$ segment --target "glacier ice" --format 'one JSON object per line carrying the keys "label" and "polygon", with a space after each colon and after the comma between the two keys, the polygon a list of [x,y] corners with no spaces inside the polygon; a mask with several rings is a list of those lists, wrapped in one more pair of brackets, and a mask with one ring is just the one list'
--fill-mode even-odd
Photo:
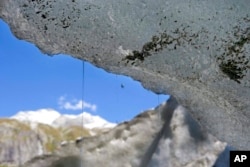
{"label": "glacier ice", "polygon": [[129,76],[141,82],[145,88],[152,90],[156,93],[171,94],[185,107],[190,111],[195,119],[208,131],[220,139],[239,149],[250,149],[250,128],[250,75],[250,28],[250,0],[230,0],[224,1],[212,0],[208,1],[192,0],[158,0],[152,1],[146,0],[124,1],[109,0],[105,1],[99,0],[92,1],[88,0],[75,0],[71,1],[55,0],[0,0],[0,18],[8,23],[16,37],[33,43],[43,52],[50,55],[62,53],[87,61],[110,72]]}

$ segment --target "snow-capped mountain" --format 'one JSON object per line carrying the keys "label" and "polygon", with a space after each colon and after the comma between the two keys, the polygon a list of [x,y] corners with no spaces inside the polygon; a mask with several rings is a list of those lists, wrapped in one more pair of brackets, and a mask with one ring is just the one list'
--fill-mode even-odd
{"label": "snow-capped mountain", "polygon": [[85,112],[84,113],[77,115],[62,115],[58,118],[53,121],[52,125],[56,127],[66,126],[79,125],[83,124],[84,127],[89,129],[96,128],[111,128],[115,126],[117,124],[111,123],[102,118],[98,116],[94,116],[89,113]]}
{"label": "snow-capped mountain", "polygon": [[79,125],[83,124],[84,127],[89,129],[96,128],[111,128],[115,126],[116,126],[116,124],[109,122],[102,118],[98,116],[91,115],[90,113],[85,112],[81,114],[77,115],[73,115],[61,114],[57,111],[53,109],[38,109],[40,110],[32,111],[21,111],[19,112],[15,115],[10,118],[26,122],[35,123],[41,123],[50,125],[56,127],[62,127],[75,125]]}
{"label": "snow-capped mountain", "polygon": [[61,114],[55,110],[53,109],[47,108],[49,109],[41,109],[34,111],[21,111],[19,112],[15,115],[10,118],[15,119],[16,119],[20,121],[31,122],[43,123],[44,124],[52,125],[53,121],[61,116]]}

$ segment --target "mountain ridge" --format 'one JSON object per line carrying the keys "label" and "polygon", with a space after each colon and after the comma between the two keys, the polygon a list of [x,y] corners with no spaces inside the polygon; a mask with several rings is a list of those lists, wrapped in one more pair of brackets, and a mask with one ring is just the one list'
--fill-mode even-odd
{"label": "mountain ridge", "polygon": [[[131,166],[136,167],[143,167],[147,166],[152,167],[175,166],[190,167],[194,166],[213,167],[218,167],[215,163],[219,162],[224,163],[227,167],[228,162],[224,157],[222,161],[219,158],[221,153],[225,150],[226,144],[205,131],[192,117],[188,111],[177,103],[172,97],[167,102],[162,104],[155,108],[144,112],[138,115],[130,121],[122,123],[113,128],[106,131],[101,130],[97,135],[93,136],[89,130],[81,127],[63,128],[56,128],[39,122],[35,129],[29,127],[29,123],[11,119],[0,120],[0,132],[4,138],[0,138],[0,155],[0,165],[30,167],[46,167],[65,166],[64,163],[71,167],[72,157],[75,157],[74,161],[82,162],[85,167],[99,166],[112,167],[120,166],[125,167]],[[223,155],[228,155],[228,151],[224,153],[227,153]]]}
{"label": "mountain ridge", "polygon": [[[121,123],[109,131],[96,136],[83,138],[75,140],[75,142],[64,143],[54,154],[48,157],[41,156],[35,160],[31,160],[23,165],[26,167],[50,167],[61,166],[72,167],[71,161],[77,162],[76,166],[93,167],[91,166],[118,167],[162,167],[166,166],[175,167],[191,167],[195,166],[206,167],[218,167],[217,164],[219,155],[223,152],[226,146],[226,143],[220,141],[213,136],[202,129],[199,124],[195,121],[187,110],[183,107],[178,105],[174,99],[170,98],[167,103],[162,104],[152,110],[148,110],[138,115],[130,121]],[[228,166],[228,161],[224,159],[225,166]]]}
{"label": "mountain ridge", "polygon": [[114,123],[109,122],[101,117],[96,115],[93,115],[87,112],[83,112],[83,113],[77,115],[69,114],[62,114],[56,110],[55,110],[51,108],[46,108],[48,109],[40,109],[33,111],[21,111],[10,117],[10,119],[15,119],[23,122],[36,123],[41,123],[49,125],[55,127],[67,127],[76,125],[80,127],[82,123],[84,127],[89,129],[98,128],[111,128],[117,125]]}
{"label": "mountain ridge", "polygon": [[98,135],[109,130],[109,128],[97,127],[90,129],[81,126],[73,125],[64,126],[60,127],[56,127],[48,124],[37,122],[30,122],[24,119],[20,120],[12,118],[0,118],[0,134],[2,134],[0,140],[0,167],[4,166],[5,167],[19,166],[25,162],[37,156],[47,155],[51,155],[57,150],[64,144],[75,142],[77,139],[81,139],[83,137],[87,138],[93,136]]}

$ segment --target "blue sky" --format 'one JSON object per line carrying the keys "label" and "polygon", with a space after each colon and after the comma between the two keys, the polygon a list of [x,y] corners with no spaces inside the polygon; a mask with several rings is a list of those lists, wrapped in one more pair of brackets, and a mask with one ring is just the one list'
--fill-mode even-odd
{"label": "blue sky", "polygon": [[[81,113],[82,85],[83,72],[82,61],[78,60],[66,55],[57,55],[52,57],[45,55],[36,47],[32,44],[14,37],[6,23],[0,20],[0,117],[8,117],[13,115],[20,111],[35,111],[39,109],[50,108],[54,109],[62,113],[73,114],[77,114]],[[158,104],[158,98],[160,103],[169,97],[165,95],[157,95],[143,88],[140,83],[135,81],[128,77],[108,73],[101,69],[95,67],[85,61],[84,98],[84,111],[88,112],[94,115],[98,115],[112,122],[121,122],[132,118],[143,110],[154,107]],[[121,89],[121,84],[125,86]]]}

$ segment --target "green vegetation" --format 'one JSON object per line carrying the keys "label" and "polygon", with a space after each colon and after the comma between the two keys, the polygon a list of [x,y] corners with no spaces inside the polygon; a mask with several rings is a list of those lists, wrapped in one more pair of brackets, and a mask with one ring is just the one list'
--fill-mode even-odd
{"label": "green vegetation", "polygon": [[62,138],[61,134],[59,130],[55,128],[45,124],[38,124],[37,129],[38,127],[38,130],[43,132],[51,138],[52,138],[58,141],[62,140]]}
{"label": "green vegetation", "polygon": [[45,140],[44,144],[43,148],[44,147],[46,151],[51,153],[53,152],[57,149],[58,143],[62,140],[62,136],[59,130],[55,128],[45,124],[38,124],[37,128],[39,132],[40,133],[44,134],[47,140]]}
{"label": "green vegetation", "polygon": [[[0,141],[14,140],[21,139],[26,140],[26,138],[30,135],[26,135],[26,134],[30,134],[32,131],[32,130],[28,124],[21,122],[18,121],[13,119],[0,119],[0,127],[8,131],[8,133],[4,135],[0,138]],[[20,138],[21,137],[23,138]]]}
{"label": "green vegetation", "polygon": [[1,164],[0,163],[0,167],[9,167],[7,165]]}
{"label": "green vegetation", "polygon": [[45,142],[45,147],[46,151],[52,153],[57,149],[57,145],[58,141],[51,139],[46,143]]}
{"label": "green vegetation", "polygon": [[62,130],[63,135],[63,139],[68,141],[71,140],[75,140],[76,138],[81,136],[85,137],[90,136],[90,132],[86,129],[79,126],[71,126],[73,127],[66,128]]}
{"label": "green vegetation", "polygon": [[[89,131],[86,129],[79,126],[75,126],[64,128],[55,128],[51,126],[44,124],[38,123],[37,125],[37,129],[33,130],[28,123],[19,122],[18,120],[10,119],[0,119],[0,126],[4,131],[7,130],[8,132],[0,138],[0,142],[4,142],[3,143],[11,141],[19,141],[22,143],[28,143],[23,141],[28,141],[35,137],[36,133],[38,135],[41,140],[43,144],[43,148],[46,152],[51,153],[52,153],[57,150],[57,149],[61,142],[66,140],[67,141],[73,140],[73,141],[82,136],[85,137],[91,136]],[[6,166],[0,165],[0,167],[4,167]]]}
{"label": "green vegetation", "polygon": [[18,130],[31,130],[30,126],[24,123],[17,121],[19,120],[11,119],[0,119],[0,126],[4,125],[8,125],[17,129]]}

